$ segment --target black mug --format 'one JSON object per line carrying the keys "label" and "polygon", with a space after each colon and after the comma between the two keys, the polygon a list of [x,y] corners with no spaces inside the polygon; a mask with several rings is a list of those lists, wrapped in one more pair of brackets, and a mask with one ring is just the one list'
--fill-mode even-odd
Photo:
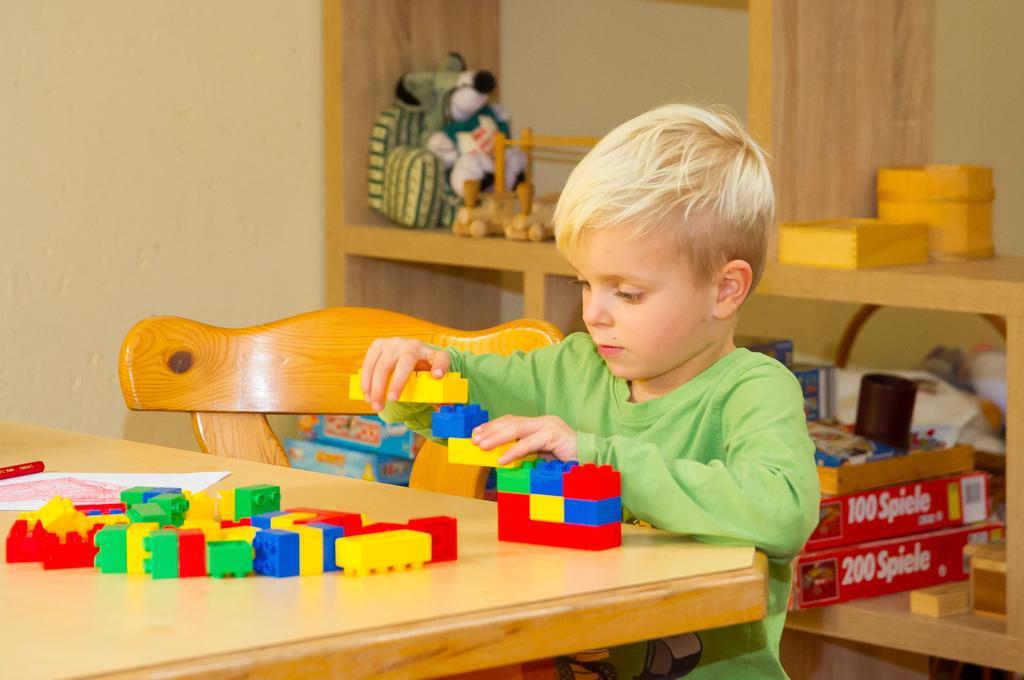
{"label": "black mug", "polygon": [[916,383],[898,376],[877,373],[863,375],[859,393],[855,434],[882,443],[905,450],[910,446],[911,425],[916,394]]}

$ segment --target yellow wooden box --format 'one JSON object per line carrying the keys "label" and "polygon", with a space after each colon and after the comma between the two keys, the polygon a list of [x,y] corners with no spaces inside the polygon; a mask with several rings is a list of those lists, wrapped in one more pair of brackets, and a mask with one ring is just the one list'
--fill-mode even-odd
{"label": "yellow wooden box", "polygon": [[994,253],[992,235],[992,204],[995,194],[992,169],[988,167],[964,165],[927,165],[908,167],[880,168],[877,177],[878,217],[883,220],[917,222],[929,224],[929,251],[932,259],[953,261],[991,257]]}
{"label": "yellow wooden box", "polygon": [[933,259],[973,259],[993,256],[992,223],[992,203],[947,202],[882,201],[877,203],[879,217],[884,220],[924,222],[929,225],[929,251]]}
{"label": "yellow wooden box", "polygon": [[969,585],[971,606],[975,614],[1005,621],[1007,609],[1007,590],[1006,585],[1007,565],[1006,544],[1005,540],[981,544],[968,544],[964,549],[964,555],[969,560],[970,570]]}
{"label": "yellow wooden box", "polygon": [[779,230],[779,258],[782,263],[832,268],[851,269],[921,263],[928,262],[928,226],[921,223],[896,223],[867,218],[853,218],[842,220],[829,220],[781,223]]}

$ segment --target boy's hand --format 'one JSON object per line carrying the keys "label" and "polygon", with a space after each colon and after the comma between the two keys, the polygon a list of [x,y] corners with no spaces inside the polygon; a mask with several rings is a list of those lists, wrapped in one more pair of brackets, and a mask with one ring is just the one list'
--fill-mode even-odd
{"label": "boy's hand", "polygon": [[519,439],[499,460],[499,464],[504,465],[530,453],[537,452],[551,453],[560,461],[577,461],[577,432],[557,416],[524,417],[507,415],[474,428],[472,439],[481,449],[489,450],[506,443]]}
{"label": "boy's hand", "polygon": [[437,350],[418,340],[398,337],[373,340],[362,363],[361,388],[366,400],[374,411],[382,411],[386,398],[389,402],[396,400],[404,388],[413,370],[430,370],[434,378],[442,378],[450,369],[450,356],[445,350]]}

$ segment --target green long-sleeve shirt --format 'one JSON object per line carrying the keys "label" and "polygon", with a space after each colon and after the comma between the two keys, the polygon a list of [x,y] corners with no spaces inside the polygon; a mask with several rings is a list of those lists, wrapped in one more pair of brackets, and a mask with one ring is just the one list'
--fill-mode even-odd
{"label": "green long-sleeve shirt", "polygon": [[[817,523],[819,491],[812,446],[807,433],[800,385],[791,372],[770,357],[741,348],[735,350],[668,395],[641,403],[629,402],[629,384],[611,374],[588,334],[578,333],[553,346],[509,356],[465,354],[450,348],[451,368],[469,379],[469,400],[489,410],[492,419],[509,413],[524,416],[557,415],[577,431],[580,463],[612,464],[621,474],[625,517],[645,521],[656,527],[715,543],[754,545],[768,554],[770,590],[767,616],[764,621],[700,632],[701,661],[691,678],[784,678],[777,654],[785,617],[791,576],[790,563]],[[389,404],[381,415],[387,421],[405,420],[412,428],[429,435],[432,409],[421,405]],[[627,678],[640,673],[644,648],[636,656],[612,655]]]}

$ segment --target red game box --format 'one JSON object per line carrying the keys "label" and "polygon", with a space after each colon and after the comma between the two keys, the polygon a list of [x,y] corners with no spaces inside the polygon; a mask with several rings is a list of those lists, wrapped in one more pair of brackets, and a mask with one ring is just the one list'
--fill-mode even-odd
{"label": "red game box", "polygon": [[818,526],[805,545],[804,552],[808,552],[952,527],[969,525],[987,519],[989,512],[989,494],[988,475],[983,472],[969,472],[938,479],[915,482],[821,499]]}
{"label": "red game box", "polygon": [[968,574],[962,553],[965,544],[1002,539],[1002,523],[991,522],[967,527],[948,529],[881,541],[801,554],[794,561],[793,587],[790,609],[803,609],[833,604],[931,586],[946,582],[966,579]]}

